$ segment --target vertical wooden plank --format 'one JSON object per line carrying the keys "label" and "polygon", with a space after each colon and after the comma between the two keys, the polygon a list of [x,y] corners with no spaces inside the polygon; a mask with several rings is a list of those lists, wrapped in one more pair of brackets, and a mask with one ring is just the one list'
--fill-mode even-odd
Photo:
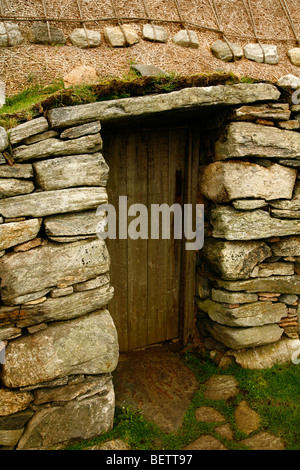
{"label": "vertical wooden plank", "polygon": [[[174,217],[172,217],[172,236],[170,241],[169,270],[169,277],[168,299],[167,297],[168,305],[167,333],[168,339],[179,337],[179,318],[182,313],[180,304],[182,291],[181,286],[182,281],[181,277],[182,247],[182,240],[174,240]],[[179,203],[183,207],[184,188],[185,160],[187,156],[188,132],[186,127],[181,129],[170,129],[170,137],[169,152],[170,156],[169,175],[169,204]]]}
{"label": "vertical wooden plank", "polygon": [[[128,347],[130,351],[148,344],[148,315],[147,292],[147,251],[148,239],[139,239],[133,240],[128,237],[128,338]],[[129,135],[129,142],[127,152],[127,185],[128,207],[135,203],[142,204],[147,207],[147,156],[147,145],[141,131],[133,132]],[[135,217],[128,217],[128,224],[135,219]]]}
{"label": "vertical wooden plank", "polygon": [[[148,327],[148,336],[149,344],[160,342],[167,339],[167,302],[168,280],[168,268],[169,240],[157,239],[149,239],[148,244],[148,314],[149,318]],[[151,208],[151,204],[161,204],[168,202],[169,190],[169,136],[168,131],[164,130],[149,131],[148,186],[148,207]]]}
{"label": "vertical wooden plank", "polygon": [[[181,318],[181,330],[180,334],[183,345],[187,344],[189,338],[193,336],[195,325],[195,306],[194,302],[195,292],[195,270],[196,252],[186,250],[183,246],[182,255],[183,253],[182,262],[183,290],[182,307],[184,314]],[[185,191],[184,204],[192,204],[195,212],[195,206],[197,202],[197,186],[199,162],[200,139],[197,130],[191,128],[189,132],[189,152],[186,164]]]}
{"label": "vertical wooden plank", "polygon": [[[110,273],[111,279],[111,283],[115,290],[115,294],[109,305],[109,309],[117,329],[120,353],[128,350],[128,319],[127,296],[128,277],[127,266],[127,240],[118,240],[118,230],[117,228],[117,240],[107,240],[107,244],[111,260]],[[107,186],[109,201],[116,208],[118,217],[119,205],[119,196],[127,195],[127,148],[128,144],[126,134],[119,132],[117,138],[115,133],[108,133],[103,136],[104,147],[103,152],[110,169],[109,181]]]}

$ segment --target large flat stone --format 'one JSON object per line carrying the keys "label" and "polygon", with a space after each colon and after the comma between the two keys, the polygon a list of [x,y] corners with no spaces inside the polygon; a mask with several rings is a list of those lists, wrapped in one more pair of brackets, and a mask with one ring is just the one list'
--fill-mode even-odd
{"label": "large flat stone", "polygon": [[10,143],[13,145],[18,143],[25,139],[37,134],[45,132],[49,129],[48,121],[44,117],[40,117],[26,122],[21,124],[14,128],[10,129]]}
{"label": "large flat stone", "polygon": [[236,120],[243,121],[254,121],[257,119],[263,119],[275,121],[289,121],[291,113],[288,103],[266,103],[268,104],[256,105],[249,105],[243,106],[233,111],[231,117]]}
{"label": "large flat stone", "polygon": [[277,323],[284,317],[287,316],[287,308],[285,304],[279,303],[274,304],[271,302],[255,302],[234,308],[228,308],[217,302],[207,299],[205,300],[200,300],[197,302],[198,308],[208,314],[211,319],[212,320],[222,325],[244,327],[254,327],[268,324]]}
{"label": "large flat stone", "polygon": [[54,158],[33,163],[36,175],[36,180],[40,188],[47,191],[71,187],[86,186],[106,186],[109,173],[109,169],[103,157],[99,152],[91,155],[87,154]]}
{"label": "large flat stone", "polygon": [[269,293],[294,294],[299,294],[300,290],[300,276],[296,275],[292,276],[273,276],[266,278],[259,278],[240,281],[227,281],[219,279],[217,281],[218,286],[230,291],[244,291],[252,293],[260,292]]}
{"label": "large flat stone", "polygon": [[277,46],[270,44],[264,44],[253,43],[247,44],[244,48],[244,53],[246,58],[253,61],[260,63],[264,63],[272,65],[277,65],[279,61],[277,50]]}
{"label": "large flat stone", "polygon": [[281,337],[284,330],[275,324],[256,327],[242,328],[236,328],[220,325],[214,322],[206,322],[206,327],[210,334],[218,341],[224,344],[228,347],[235,350],[238,349],[249,348],[271,343],[278,341]]}
{"label": "large flat stone", "polygon": [[260,198],[266,200],[270,200],[279,198],[288,199],[292,198],[294,186],[297,174],[297,170],[276,164],[266,167],[257,164],[239,161],[219,161],[200,168],[199,177],[199,189],[204,196],[209,199],[219,203],[228,202],[234,199],[245,198]]}
{"label": "large flat stone", "polygon": [[78,155],[88,153],[94,153],[98,151],[102,148],[102,140],[99,134],[94,134],[92,135],[84,136],[76,139],[66,140],[61,140],[54,138],[47,139],[31,145],[17,147],[13,152],[13,157],[16,162],[22,162],[32,160],[32,161],[42,159],[49,157],[72,155]]}
{"label": "large flat stone", "polygon": [[269,213],[260,209],[252,211],[239,211],[229,206],[219,206],[211,211],[211,223],[213,227],[212,235],[216,238],[224,238],[228,240],[248,240],[263,239],[280,236],[295,235],[300,234],[300,225],[297,219],[280,219],[271,217]]}
{"label": "large flat stone", "polygon": [[300,135],[298,132],[280,129],[263,125],[245,122],[232,122],[227,128],[215,144],[215,160],[224,160],[234,158],[250,157],[275,158],[295,158],[300,157]]}
{"label": "large flat stone", "polygon": [[0,168],[0,178],[18,178],[20,179],[33,178],[34,174],[33,173],[33,168],[31,164],[15,164],[11,166],[9,165],[1,165]]}
{"label": "large flat stone", "polygon": [[49,191],[36,192],[32,194],[13,197],[8,199],[0,200],[0,214],[7,218],[24,217],[22,216],[43,217],[49,215],[63,213],[82,211],[90,209],[95,209],[101,204],[107,203],[107,193],[105,188],[99,187],[79,188],[73,188]]}
{"label": "large flat stone", "polygon": [[70,285],[88,280],[108,271],[109,265],[109,255],[104,241],[99,239],[93,239],[67,244],[45,243],[41,246],[23,253],[13,253],[0,259],[0,276],[2,279],[2,289],[1,294],[3,302],[10,303],[15,297],[38,291],[50,287],[55,287],[63,283]]}
{"label": "large flat stone", "polygon": [[[64,447],[70,442],[77,440],[81,441],[93,438],[111,430],[113,426],[115,395],[111,379],[103,385],[100,393],[92,397],[81,400],[74,400],[68,403],[64,406],[53,406],[49,408],[42,408],[38,410],[30,422],[20,440],[17,449],[20,450],[48,450]],[[99,379],[101,382],[101,375]]]}
{"label": "large flat stone", "polygon": [[72,43],[74,46],[82,48],[97,47],[100,45],[101,41],[101,33],[97,31],[84,28],[75,28],[70,35],[70,39]]}
{"label": "large flat stone", "polygon": [[43,303],[35,305],[22,305],[20,311],[20,318],[17,323],[19,327],[26,327],[46,322],[60,321],[64,320],[64,321],[76,318],[104,307],[107,305],[112,298],[115,290],[108,284],[97,289],[93,289],[93,292],[87,291],[73,293],[73,294],[57,298],[49,298]]}
{"label": "large flat stone", "polygon": [[111,317],[107,310],[100,310],[91,314],[72,320],[63,323],[59,322],[52,324],[42,331],[10,341],[6,350],[6,362],[3,366],[1,373],[1,378],[5,386],[13,388],[31,385],[52,380],[74,374],[101,374],[111,372],[115,369],[118,361],[118,348],[117,333]]}
{"label": "large flat stone", "polygon": [[15,246],[36,238],[41,226],[41,219],[30,219],[25,221],[0,224],[0,251],[4,250],[13,246]]}
{"label": "large flat stone", "polygon": [[120,26],[112,27],[106,27],[104,30],[104,35],[110,47],[119,47],[132,46],[140,41],[139,37],[135,30],[129,25],[122,24],[122,29]]}
{"label": "large flat stone", "polygon": [[271,249],[265,242],[259,241],[229,241],[210,239],[206,239],[201,253],[208,262],[210,267],[223,278],[228,280],[245,279],[250,278],[252,272],[256,265],[260,263],[272,255]]}
{"label": "large flat stone", "polygon": [[150,116],[178,111],[188,112],[207,106],[242,104],[272,100],[278,100],[281,94],[276,87],[272,85],[259,83],[261,84],[239,84],[231,86],[227,85],[222,85],[211,87],[203,87],[187,88],[182,90],[164,94],[132,98],[124,98],[120,99],[61,108],[56,108],[49,111],[48,117],[53,128],[60,128],[69,127],[100,119],[102,122],[122,120],[144,116]]}
{"label": "large flat stone", "polygon": [[90,235],[96,234],[98,224],[102,218],[96,215],[96,210],[89,210],[91,211],[78,212],[69,214],[57,215],[50,216],[45,218],[44,222],[46,233],[49,237],[65,237],[85,235],[87,234]]}

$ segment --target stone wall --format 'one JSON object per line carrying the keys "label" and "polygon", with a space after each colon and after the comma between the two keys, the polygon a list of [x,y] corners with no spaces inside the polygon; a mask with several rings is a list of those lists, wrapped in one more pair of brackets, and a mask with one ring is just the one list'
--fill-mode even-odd
{"label": "stone wall", "polygon": [[114,392],[111,374],[118,362],[118,348],[117,333],[107,306],[113,294],[109,276],[110,259],[105,243],[96,236],[97,223],[101,220],[96,215],[96,208],[107,201],[106,185],[109,171],[101,153],[100,121],[53,131],[43,116],[15,127],[9,133],[9,139],[3,127],[0,133],[1,154],[0,167],[0,273],[1,281],[0,338],[1,350],[5,345],[5,362],[2,366],[0,393],[0,447],[23,449],[43,449],[56,448],[74,439],[87,439],[112,429],[114,413]]}
{"label": "stone wall", "polygon": [[200,257],[197,275],[197,286],[198,324],[208,349],[219,350],[235,356],[236,360],[247,367],[263,367],[279,362],[290,361],[295,348],[300,349],[298,337],[299,330],[300,258],[300,183],[299,179],[300,157],[300,142],[298,106],[290,107],[288,103],[271,103],[243,106],[227,114],[217,135],[215,131],[210,143],[213,157],[211,162],[201,166],[199,174],[199,190],[212,205],[208,214],[209,228]]}

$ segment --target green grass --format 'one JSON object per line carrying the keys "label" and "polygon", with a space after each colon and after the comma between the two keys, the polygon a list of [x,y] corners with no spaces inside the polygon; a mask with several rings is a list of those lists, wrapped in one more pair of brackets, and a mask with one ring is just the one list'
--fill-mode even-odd
{"label": "green grass", "polygon": [[[300,450],[299,438],[300,432],[300,367],[293,364],[277,366],[264,370],[253,370],[243,369],[234,363],[225,371],[221,370],[209,359],[189,353],[185,357],[186,364],[195,374],[199,382],[199,388],[194,395],[193,399],[185,414],[181,428],[177,431],[169,434],[162,432],[157,426],[150,422],[138,411],[134,411],[131,407],[117,408],[116,410],[113,430],[93,440],[75,444],[67,449],[78,450],[113,439],[121,438],[134,450],[180,450],[195,440],[202,434],[211,434],[222,442],[228,449],[237,450],[245,450],[246,448],[240,441],[248,437],[236,428],[234,412],[240,400],[246,400],[250,407],[262,417],[259,431],[269,432],[281,438],[287,450]],[[209,400],[204,397],[204,382],[215,374],[232,374],[239,383],[239,394],[233,399],[228,401],[220,400]],[[234,441],[223,439],[215,430],[218,424],[197,422],[194,411],[201,406],[212,406],[223,414],[230,425],[234,435]]]}

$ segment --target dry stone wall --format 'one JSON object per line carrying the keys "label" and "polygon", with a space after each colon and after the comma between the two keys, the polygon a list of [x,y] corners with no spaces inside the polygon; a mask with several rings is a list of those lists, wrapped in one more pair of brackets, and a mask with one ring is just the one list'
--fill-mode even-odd
{"label": "dry stone wall", "polygon": [[[210,226],[201,255],[200,265],[197,275],[198,285],[196,301],[199,309],[199,325],[209,349],[220,348],[221,342],[227,354],[233,354],[245,367],[269,365],[279,362],[290,361],[295,348],[299,350],[300,241],[299,169],[300,165],[300,141],[298,107],[283,103],[271,103],[242,106],[229,113],[217,137],[211,140],[213,161],[201,166],[199,174],[199,190],[211,204],[211,210],[208,215]],[[253,360],[253,348],[260,356],[260,360]],[[209,336],[218,342],[210,341]]]}
{"label": "dry stone wall", "polygon": [[[118,346],[117,333],[107,306],[113,295],[109,274],[110,261],[105,242],[96,236],[97,223],[102,219],[96,216],[96,208],[107,201],[106,187],[109,169],[101,153],[102,144],[99,120],[53,131],[45,117],[39,117],[16,127],[7,134],[4,129],[0,129],[0,144],[5,156],[0,160],[0,275],[1,279],[0,342],[2,353],[0,396],[0,446],[6,448],[29,449],[43,449],[56,448],[75,439],[87,439],[112,429],[114,410],[114,391],[111,374],[118,362]],[[10,141],[11,155],[7,152]]]}

